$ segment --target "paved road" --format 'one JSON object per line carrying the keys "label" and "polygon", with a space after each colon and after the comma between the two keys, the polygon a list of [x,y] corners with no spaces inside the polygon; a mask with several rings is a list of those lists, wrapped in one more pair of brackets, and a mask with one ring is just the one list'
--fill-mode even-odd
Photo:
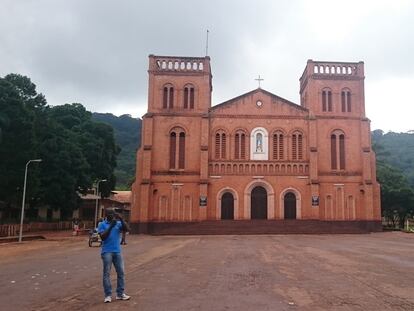
{"label": "paved road", "polygon": [[169,310],[313,310],[414,310],[414,234],[394,233],[379,233],[366,235],[210,236],[174,237],[129,236],[129,244],[123,249],[126,262],[126,289],[133,299],[104,305],[101,283],[101,265],[98,248],[88,248],[84,237],[30,242],[16,244],[0,245],[0,310]]}

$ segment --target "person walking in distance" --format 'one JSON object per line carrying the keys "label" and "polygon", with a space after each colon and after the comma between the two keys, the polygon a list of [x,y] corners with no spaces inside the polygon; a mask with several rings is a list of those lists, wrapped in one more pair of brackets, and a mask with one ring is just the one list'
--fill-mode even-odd
{"label": "person walking in distance", "polygon": [[112,264],[114,265],[117,275],[116,300],[129,300],[130,296],[126,295],[124,291],[125,284],[124,275],[124,267],[123,258],[121,253],[120,240],[120,233],[129,231],[129,226],[126,224],[121,215],[117,214],[113,209],[106,209],[105,214],[106,218],[98,224],[98,232],[102,240],[101,256],[103,264],[103,285],[105,298],[104,302],[109,304],[112,300],[112,290],[110,276],[110,272]]}

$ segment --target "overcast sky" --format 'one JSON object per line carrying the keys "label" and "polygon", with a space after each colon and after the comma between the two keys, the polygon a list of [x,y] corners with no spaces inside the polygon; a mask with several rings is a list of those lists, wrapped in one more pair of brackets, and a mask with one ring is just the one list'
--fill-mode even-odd
{"label": "overcast sky", "polygon": [[414,130],[414,100],[410,93],[414,88],[414,1],[392,0],[362,0],[254,1],[197,0],[189,1],[125,0],[121,1],[87,0],[0,0],[0,77],[12,72],[29,76],[51,105],[80,102],[91,111],[124,114],[140,117],[146,112],[148,55],[205,56],[206,29],[210,31],[209,46],[213,75],[213,105],[217,104],[257,88],[256,76],[263,76],[262,88],[282,97],[299,104],[299,80],[308,59],[330,61],[365,61],[365,84],[367,116],[372,120],[371,128],[397,132]]}

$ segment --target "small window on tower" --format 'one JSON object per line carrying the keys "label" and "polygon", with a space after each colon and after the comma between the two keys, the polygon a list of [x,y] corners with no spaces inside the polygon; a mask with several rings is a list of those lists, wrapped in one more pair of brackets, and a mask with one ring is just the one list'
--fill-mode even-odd
{"label": "small window on tower", "polygon": [[328,94],[328,111],[331,112],[332,112],[332,93],[329,89]]}
{"label": "small window on tower", "polygon": [[322,111],[327,112],[332,112],[332,93],[330,89],[323,89],[322,92]]}
{"label": "small window on tower", "polygon": [[163,108],[165,109],[174,107],[174,89],[172,85],[170,84],[166,84],[168,85],[164,85],[163,90]]}
{"label": "small window on tower", "polygon": [[171,130],[170,135],[170,151],[169,164],[169,168],[174,170],[179,169],[185,169],[185,140],[186,136],[184,130],[178,127]]}
{"label": "small window on tower", "polygon": [[351,112],[351,93],[349,89],[343,89],[341,93],[341,108],[342,112]]}
{"label": "small window on tower", "polygon": [[331,169],[334,170],[345,170],[346,163],[345,162],[345,137],[344,133],[340,130],[335,130],[331,135]]}
{"label": "small window on tower", "polygon": [[189,84],[184,87],[184,104],[183,102],[184,109],[194,109],[195,91],[195,89],[193,85]]}

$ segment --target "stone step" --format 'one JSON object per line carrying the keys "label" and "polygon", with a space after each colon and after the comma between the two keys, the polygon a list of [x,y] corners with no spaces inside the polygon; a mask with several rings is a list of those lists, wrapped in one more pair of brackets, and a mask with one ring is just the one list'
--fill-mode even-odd
{"label": "stone step", "polygon": [[330,221],[308,220],[216,220],[212,221],[192,222],[176,222],[140,224],[132,224],[133,232],[138,232],[147,233],[155,235],[201,235],[248,234],[355,234],[382,231],[382,227],[380,221]]}

